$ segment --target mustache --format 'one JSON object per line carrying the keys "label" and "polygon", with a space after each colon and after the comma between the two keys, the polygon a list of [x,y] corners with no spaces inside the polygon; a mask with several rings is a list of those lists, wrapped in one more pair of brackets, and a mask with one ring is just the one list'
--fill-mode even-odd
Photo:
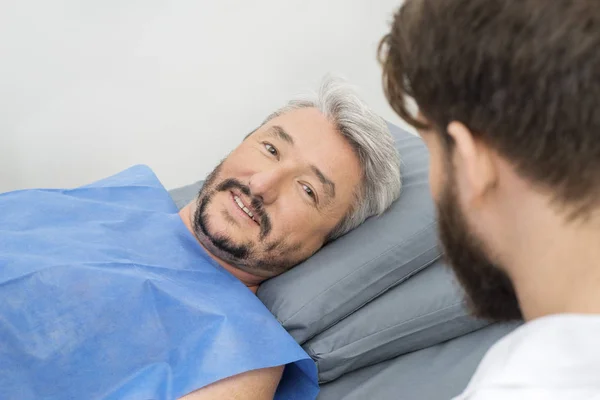
{"label": "mustache", "polygon": [[229,178],[220,183],[215,189],[218,192],[225,191],[229,191],[235,188],[252,200],[250,204],[254,211],[254,215],[260,220],[260,238],[263,239],[271,232],[272,228],[271,220],[264,207],[264,202],[262,197],[253,195],[250,188],[235,178]]}

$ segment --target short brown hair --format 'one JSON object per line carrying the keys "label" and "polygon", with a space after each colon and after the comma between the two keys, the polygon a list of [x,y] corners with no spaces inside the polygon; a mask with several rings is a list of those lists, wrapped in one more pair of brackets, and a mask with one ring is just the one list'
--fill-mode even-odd
{"label": "short brown hair", "polygon": [[[451,121],[459,121],[514,165],[519,173],[533,183],[551,190],[558,201],[575,206],[574,212],[586,211],[600,200],[600,72],[600,4],[595,0],[407,0],[395,16],[391,32],[383,38],[379,50],[379,59],[383,66],[385,91],[392,108],[409,123],[418,128],[432,128],[444,137],[444,143],[452,143],[445,129]],[[415,118],[407,105],[407,97],[413,97],[429,126]]]}

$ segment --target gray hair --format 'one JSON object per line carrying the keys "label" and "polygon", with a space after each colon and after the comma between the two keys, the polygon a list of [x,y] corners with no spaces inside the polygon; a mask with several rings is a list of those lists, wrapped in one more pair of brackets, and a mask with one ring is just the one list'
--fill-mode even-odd
{"label": "gray hair", "polygon": [[369,217],[382,214],[399,196],[401,187],[400,166],[400,158],[386,122],[366,105],[356,94],[353,87],[340,78],[328,76],[323,79],[319,90],[314,99],[293,100],[269,116],[264,123],[287,112],[301,108],[313,107],[317,109],[327,118],[334,123],[337,129],[348,141],[352,146],[359,159],[363,173],[361,185],[355,195],[355,200],[349,211],[329,234],[326,241],[334,240],[362,224]]}

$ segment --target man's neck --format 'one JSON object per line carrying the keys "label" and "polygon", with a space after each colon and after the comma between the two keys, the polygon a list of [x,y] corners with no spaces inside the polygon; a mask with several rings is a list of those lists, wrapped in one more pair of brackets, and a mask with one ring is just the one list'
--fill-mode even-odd
{"label": "man's neck", "polygon": [[510,268],[509,273],[513,281],[525,319],[530,320],[548,315],[565,313],[600,314],[600,219],[596,217],[587,220],[566,222],[564,216],[555,215],[553,210],[544,210],[530,213],[517,230],[520,241],[510,260],[507,264]]}
{"label": "man's neck", "polygon": [[[214,259],[217,263],[231,274],[238,279],[254,293],[256,293],[260,284],[265,279],[241,270],[227,263],[213,254],[198,240],[199,245],[203,248],[210,257]],[[180,210],[179,215],[190,232],[196,237],[194,232],[192,219],[195,208],[195,203],[191,203]]]}

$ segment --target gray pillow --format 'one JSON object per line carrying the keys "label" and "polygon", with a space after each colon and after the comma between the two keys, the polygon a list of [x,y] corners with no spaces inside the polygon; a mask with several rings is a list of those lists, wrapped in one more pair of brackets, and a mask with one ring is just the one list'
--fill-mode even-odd
{"label": "gray pillow", "polygon": [[486,352],[495,342],[519,326],[518,322],[517,323],[494,324],[446,342],[417,351],[349,373],[330,383],[322,385],[317,400],[362,400],[366,399],[383,400],[449,400],[463,391]]}
{"label": "gray pillow", "polygon": [[329,382],[348,372],[437,344],[471,332],[486,326],[487,322],[475,320],[469,316],[463,300],[462,292],[450,269],[439,260],[404,283],[387,292],[304,344],[305,349],[317,363],[320,382]]}

